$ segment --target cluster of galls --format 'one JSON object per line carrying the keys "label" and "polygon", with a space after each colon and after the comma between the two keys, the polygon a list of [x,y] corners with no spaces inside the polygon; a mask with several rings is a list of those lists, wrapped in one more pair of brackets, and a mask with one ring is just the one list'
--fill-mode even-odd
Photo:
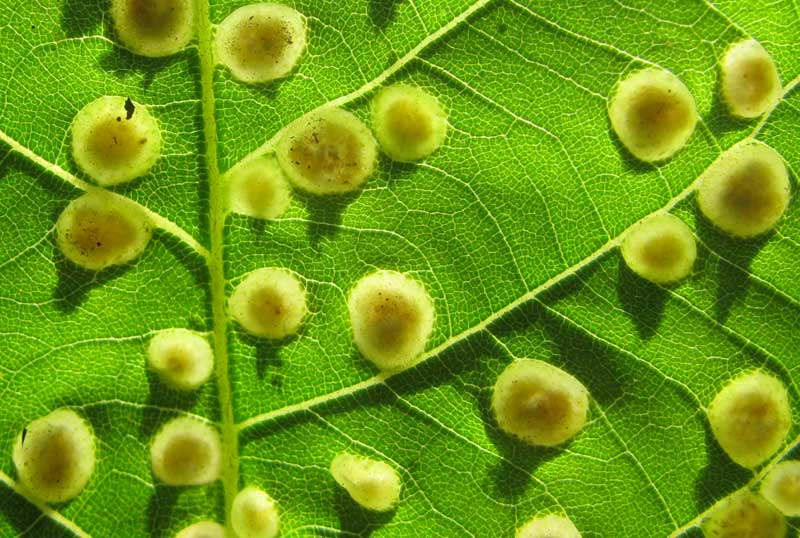
{"label": "cluster of galls", "polygon": [[[781,156],[772,148],[761,142],[745,141],[727,150],[704,173],[699,182],[697,201],[702,214],[718,228],[735,237],[748,238],[763,234],[773,229],[788,207],[790,190],[788,172]],[[637,158],[646,162],[662,161],[671,157],[686,144],[695,128],[698,115],[692,94],[674,74],[664,69],[649,68],[633,73],[618,84],[608,106],[612,126],[622,144]],[[659,215],[643,220],[628,233],[622,247],[622,254],[629,267],[641,277],[658,284],[670,284],[684,278],[691,272],[696,256],[695,240],[689,227],[675,216]],[[731,114],[741,118],[758,118],[776,105],[782,90],[775,63],[764,48],[755,40],[744,40],[731,46],[723,57],[721,68],[723,97]]]}
{"label": "cluster of galls", "polygon": [[[699,178],[697,202],[702,214],[719,229],[737,238],[749,238],[766,233],[774,228],[788,207],[790,191],[788,171],[781,156],[769,145],[748,139],[725,151]],[[693,97],[684,84],[670,71],[649,68],[634,73],[619,83],[610,102],[609,111],[612,126],[623,145],[638,159],[647,162],[661,161],[672,156],[685,145],[694,130],[698,117]],[[708,418],[714,437],[731,459],[744,467],[755,468],[772,456],[785,441],[791,425],[791,414],[787,390],[777,378],[760,371],[752,371],[733,379],[719,392],[708,408]],[[800,515],[800,463],[792,461],[777,464],[764,480],[759,493],[746,489],[738,492],[715,507],[702,524],[702,531],[708,538],[732,538],[742,536],[783,538],[787,531],[785,516]],[[683,221],[671,214],[656,214],[638,223],[625,236],[621,250],[625,262],[638,276],[660,285],[672,284],[690,274],[698,251],[693,233]],[[757,41],[751,39],[732,44],[721,61],[721,83],[722,97],[732,115],[744,119],[759,117],[771,110],[780,99],[782,90],[776,67],[770,55]]]}
{"label": "cluster of galls", "polygon": [[[400,84],[381,89],[372,101],[372,132],[354,113],[327,107],[297,120],[283,132],[273,156],[260,156],[240,163],[224,176],[228,189],[228,210],[255,218],[276,219],[291,205],[291,185],[315,195],[342,194],[360,189],[375,169],[379,147],[392,159],[405,162],[426,158],[442,145],[447,131],[447,117],[437,99],[419,87]],[[364,356],[385,372],[401,371],[417,363],[436,320],[432,300],[422,284],[402,273],[380,270],[359,280],[348,295],[348,306],[355,344]],[[772,230],[789,204],[789,179],[782,157],[765,144],[749,140],[728,150],[703,174],[697,198],[701,211],[716,226],[735,237],[751,237]],[[491,404],[500,429],[534,446],[558,446],[571,440],[587,423],[589,392],[575,377],[548,363],[529,359],[515,361],[498,376]],[[158,124],[143,105],[122,97],[100,97],[78,112],[72,129],[72,154],[77,165],[102,187],[118,185],[148,174],[160,156],[162,140]],[[609,104],[610,123],[623,145],[639,160],[656,163],[672,156],[687,143],[699,119],[693,98],[684,84],[668,70],[649,68],[634,73],[619,83]],[[218,26],[215,45],[216,58],[242,83],[262,84],[291,74],[307,45],[306,18],[294,9],[277,4],[253,4],[236,9]],[[95,466],[94,439],[88,424],[71,410],[58,410],[29,424],[15,443],[14,460],[22,486],[46,502],[62,502],[77,496],[89,480]],[[56,226],[58,246],[68,259],[87,269],[98,270],[138,259],[149,241],[153,226],[142,207],[100,188],[92,188],[64,209]],[[750,468],[761,464],[782,445],[791,423],[787,395],[780,381],[757,371],[735,379],[719,393],[707,411],[715,437],[734,461]],[[297,334],[307,313],[305,289],[297,275],[283,268],[261,268],[246,275],[233,290],[227,309],[244,330],[258,338],[281,339]],[[760,495],[746,491],[717,507],[703,525],[706,536],[784,536],[786,526],[783,516],[800,514],[800,463],[787,462],[777,466],[765,480]],[[192,0],[112,0],[111,14],[118,39],[134,53],[152,57],[171,55],[187,47],[194,34],[194,8]],[[180,486],[204,484],[219,479],[222,452],[219,435],[213,426],[190,418],[177,418],[164,425],[151,442],[152,473],[165,484]],[[690,228],[675,216],[664,214],[647,218],[629,231],[622,244],[622,256],[633,271],[656,284],[671,284],[689,275],[696,257],[696,244]],[[772,58],[755,40],[735,43],[723,58],[721,89],[731,114],[744,118],[760,117],[779,100],[781,87]],[[194,391],[213,373],[213,352],[204,337],[184,329],[168,329],[153,336],[146,353],[149,366],[168,387]],[[394,509],[400,496],[401,480],[394,467],[382,462],[342,452],[331,461],[331,475],[362,507],[382,511]],[[233,502],[230,523],[240,538],[271,538],[279,534],[280,522],[276,502],[265,492],[250,485],[239,492]],[[580,538],[580,534],[570,520],[560,515],[540,515],[518,529],[517,538]],[[226,530],[215,522],[203,521],[183,529],[178,538],[222,538]]]}
{"label": "cluster of galls", "polygon": [[[335,194],[358,190],[375,170],[379,141],[385,153],[396,160],[411,161],[430,156],[444,141],[448,121],[437,99],[420,88],[396,84],[377,93],[372,105],[374,133],[352,113],[334,108],[320,110],[291,124],[281,139],[274,156],[262,156],[240,163],[224,176],[228,195],[228,210],[255,218],[276,219],[291,205],[291,185],[316,195]],[[62,211],[56,226],[57,244],[65,257],[79,266],[96,271],[131,262],[141,256],[151,238],[154,225],[145,208],[101,187],[114,187],[148,175],[161,157],[162,131],[147,107],[129,98],[105,95],[89,103],[75,116],[71,135],[72,156],[78,167],[100,187],[91,187]],[[423,351],[434,324],[434,303],[421,283],[394,271],[379,271],[361,279],[352,290],[348,303],[357,348],[382,370],[397,371],[411,366]],[[216,29],[215,56],[241,82],[259,84],[290,75],[307,45],[306,17],[290,7],[262,2],[235,9]],[[95,442],[90,426],[72,410],[60,409],[28,425],[19,438],[13,455],[21,483],[33,496],[48,502],[64,502],[78,495],[88,483],[95,466]],[[271,267],[249,272],[236,286],[228,301],[228,311],[244,330],[256,337],[280,340],[298,333],[307,313],[305,289],[298,276],[287,269]],[[153,476],[169,486],[197,486],[220,479],[223,450],[216,426],[187,416],[165,422],[149,444]],[[193,38],[195,10],[192,0],[113,0],[110,11],[117,39],[132,52],[149,57],[172,55],[184,49]],[[150,339],[145,356],[150,370],[169,388],[184,391],[196,390],[209,380],[214,368],[213,352],[205,336],[183,328],[161,330]],[[361,506],[378,511],[392,510],[400,498],[401,480],[396,470],[386,463],[342,452],[331,462],[331,475]],[[239,492],[231,505],[230,524],[240,538],[272,538],[280,532],[280,519],[276,502],[266,492],[250,485]],[[225,536],[225,529],[213,521],[201,521],[183,529],[178,538],[215,538]]]}

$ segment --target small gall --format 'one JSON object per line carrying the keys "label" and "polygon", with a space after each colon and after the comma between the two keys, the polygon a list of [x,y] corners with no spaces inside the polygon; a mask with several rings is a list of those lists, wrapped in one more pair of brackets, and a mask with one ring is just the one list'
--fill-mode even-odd
{"label": "small gall", "polygon": [[88,423],[73,411],[68,409],[57,409],[49,414],[30,423],[16,439],[12,457],[21,485],[35,497],[49,503],[58,503],[70,500],[78,496],[84,489],[92,476],[96,462],[94,435]]}
{"label": "small gall", "polygon": [[58,218],[56,225],[56,238],[58,247],[67,259],[84,268],[97,271],[116,265],[128,263],[139,257],[144,251],[152,236],[152,223],[141,208],[128,200],[98,189],[92,189],[85,194],[70,202]]}
{"label": "small gall", "polygon": [[735,43],[728,48],[721,62],[721,72],[722,78],[721,87],[724,100],[732,115],[743,118],[755,118],[761,116],[778,102],[783,92],[777,68],[771,56],[758,41],[750,38]]}
{"label": "small gall", "polygon": [[122,44],[136,54],[149,57],[161,57],[174,54],[185,48],[193,37],[195,9],[193,0],[112,0],[110,12],[116,34]]}
{"label": "small gall", "polygon": [[570,519],[559,515],[547,515],[534,518],[530,520],[517,530],[515,538],[581,538],[581,535]]}
{"label": "small gall", "polygon": [[411,367],[422,352],[433,329],[435,317],[433,302],[422,284],[404,274],[393,271],[381,270],[364,277],[358,281],[351,291],[348,300],[348,308],[355,342],[362,355],[384,371],[398,371]]}
{"label": "small gall", "polygon": [[778,510],[760,496],[748,491],[744,491],[726,499],[722,504],[713,509],[701,525],[701,529],[705,538],[785,538],[787,530],[787,525],[784,517]]}
{"label": "small gall", "polygon": [[229,206],[231,210],[237,213],[259,219],[275,219],[281,216],[289,206],[291,199],[291,189],[281,169],[274,158],[259,158],[238,165],[225,174],[228,186]]}
{"label": "small gall", "polygon": [[248,486],[239,492],[234,499],[231,510],[231,524],[238,538],[273,538],[278,535],[280,528],[280,519],[276,502],[267,493],[256,487]]}
{"label": "small gall", "polygon": [[698,116],[694,99],[687,87],[671,72],[663,69],[647,68],[630,75],[619,83],[615,89],[609,105],[609,114],[612,127],[622,143],[636,158],[646,162],[662,161],[669,158],[682,149],[694,131]]}
{"label": "small gall", "polygon": [[306,24],[305,17],[293,8],[284,5],[269,3],[255,3],[238,8],[224,19],[217,30],[216,41],[216,50],[219,61],[230,70],[234,78],[246,83],[254,84],[267,82],[287,76],[297,64],[306,46]]}
{"label": "small gall", "polygon": [[637,224],[623,240],[621,250],[623,258],[630,269],[643,278],[657,284],[671,284],[686,277],[691,271],[697,256],[696,242],[690,228],[676,216],[668,214],[650,216]]}
{"label": "small gall", "polygon": [[587,422],[588,400],[588,391],[576,378],[561,369],[540,360],[522,359],[512,363],[499,375],[494,387],[492,399],[492,408],[498,424],[502,430],[531,445],[548,447],[560,445],[570,440],[580,432]]}
{"label": "small gall", "polygon": [[276,151],[277,160],[290,181],[297,187],[310,193],[322,195],[347,193],[359,189],[374,171],[377,159],[377,143],[366,125],[352,113],[336,108],[328,108],[299,119],[290,125],[280,139]]}
{"label": "small gall", "polygon": [[219,479],[222,449],[218,432],[212,426],[187,417],[180,417],[167,422],[154,437],[150,449],[152,471],[155,476],[167,485],[176,486],[200,485],[209,483]]}
{"label": "small gall", "polygon": [[734,146],[721,155],[703,174],[697,196],[698,204],[702,212],[715,226],[733,236],[743,238],[753,237],[771,231],[783,216],[789,204],[790,196],[790,183],[787,169],[781,156],[771,147],[759,142],[745,142]]}
{"label": "small gall", "polygon": [[273,339],[281,339],[297,333],[307,312],[305,289],[296,275],[287,269],[273,267],[257,269],[250,273],[236,286],[229,300],[229,310],[233,318],[249,333],[255,336]]}
{"label": "small gall", "polygon": [[431,154],[443,144],[447,131],[447,117],[436,97],[417,87],[400,84],[383,88],[374,98],[372,104],[372,121],[376,137],[385,153],[394,160],[407,162],[421,159]]}
{"label": "small gall", "polygon": [[787,517],[795,517],[800,516],[800,461],[796,460],[780,462],[772,468],[767,475],[761,487],[761,495],[775,506]]}
{"label": "small gall", "polygon": [[196,390],[210,378],[213,370],[213,353],[211,347],[206,339],[197,333],[184,329],[167,329],[159,332],[151,339],[147,349],[147,360],[149,368],[158,375],[162,382],[179,390]]}
{"label": "small gall", "polygon": [[[137,103],[127,106],[128,98],[116,96],[104,96],[93,101],[80,110],[73,120],[71,145],[73,158],[78,166],[101,186],[113,186],[131,181],[148,173],[161,155],[161,135],[159,126],[146,107]],[[135,109],[137,113],[131,113],[128,119],[128,113]]]}
{"label": "small gall", "polygon": [[330,466],[330,472],[337,483],[346,490],[353,500],[366,509],[382,512],[392,510],[398,503],[401,490],[401,478],[395,469],[384,462],[343,452],[334,457]]}
{"label": "small gall", "polygon": [[783,443],[791,427],[791,412],[787,390],[782,382],[776,378],[761,371],[752,371],[744,374],[730,381],[715,397],[708,409],[708,416],[711,428],[715,438],[723,449],[734,462],[746,468],[755,468],[774,454]]}
{"label": "small gall", "polygon": [[185,528],[178,533],[174,538],[226,538],[225,528],[221,525],[212,521],[201,521]]}

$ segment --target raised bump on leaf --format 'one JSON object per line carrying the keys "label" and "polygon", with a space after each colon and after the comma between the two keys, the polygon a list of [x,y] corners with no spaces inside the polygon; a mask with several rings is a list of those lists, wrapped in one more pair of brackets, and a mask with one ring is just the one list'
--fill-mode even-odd
{"label": "raised bump on leaf", "polygon": [[174,538],[226,538],[225,528],[221,525],[212,521],[202,521],[191,525],[181,530]]}
{"label": "raised bump on leaf", "polygon": [[447,117],[436,98],[420,88],[403,84],[384,87],[374,98],[372,104],[372,121],[376,136],[384,152],[393,159],[399,161],[416,161],[431,154],[443,144],[447,130]]}
{"label": "raised bump on leaf", "polygon": [[13,450],[13,459],[20,484],[35,497],[49,503],[55,503],[67,501],[79,495],[85,487],[93,473],[96,461],[94,436],[88,423],[73,411],[68,409],[57,409],[49,414],[31,422],[16,439]]}
{"label": "raised bump on leaf", "polygon": [[763,498],[749,491],[745,491],[734,495],[712,510],[701,526],[702,532],[706,538],[782,538],[786,537],[787,527],[785,518],[779,511]]}
{"label": "raised bump on leaf", "polygon": [[685,277],[691,272],[697,252],[695,239],[689,227],[679,218],[670,214],[650,216],[634,227],[624,240],[621,249],[624,260],[630,269],[643,278],[655,283],[666,284],[675,282]]}
{"label": "raised bump on leaf", "polygon": [[216,37],[216,51],[220,62],[228,68],[236,79],[246,83],[262,83],[286,76],[293,70],[306,46],[306,24],[304,16],[293,8],[283,5],[268,3],[255,3],[238,8],[226,17],[219,26]]}
{"label": "raised bump on leaf", "polygon": [[230,209],[234,212],[255,218],[264,219],[274,219],[280,217],[289,206],[291,199],[291,191],[288,183],[281,169],[274,158],[259,158],[240,164],[226,174]]}
{"label": "raised bump on leaf", "polygon": [[180,390],[193,390],[198,388],[209,379],[213,370],[213,353],[211,347],[205,338],[191,331],[177,328],[159,331],[150,341],[147,351],[148,365],[158,376],[165,383]]}
{"label": "raised bump on leaf", "polygon": [[192,38],[194,29],[194,0],[112,0],[110,11],[117,37],[129,49],[137,54],[150,57],[161,57],[174,54],[185,48]]}
{"label": "raised bump on leaf", "polygon": [[330,471],[336,482],[346,490],[353,500],[365,508],[376,511],[387,511],[393,509],[398,503],[401,490],[401,479],[396,470],[385,462],[343,452],[335,456],[330,465]]}
{"label": "raised bump on leaf", "polygon": [[82,267],[93,270],[101,270],[111,266],[127,263],[139,257],[145,249],[151,238],[152,226],[146,214],[137,206],[131,202],[103,191],[93,189],[69,203],[59,216],[56,225],[57,245],[67,259]]}
{"label": "raised bump on leaf", "polygon": [[109,186],[124,183],[147,174],[158,159],[161,152],[161,136],[160,129],[156,121],[145,107],[124,97],[116,96],[103,96],[93,101],[80,110],[74,119],[72,127],[72,155],[77,165],[100,185]]}
{"label": "raised bump on leaf", "polygon": [[280,139],[276,151],[277,158],[288,178],[295,186],[314,194],[340,194],[358,190],[374,171],[377,157],[377,143],[366,125],[352,113],[338,108],[328,108],[299,119],[290,125]]}
{"label": "raised bump on leaf", "polygon": [[714,225],[733,236],[746,238],[766,233],[776,226],[788,207],[790,195],[790,183],[787,169],[780,154],[766,144],[755,142],[748,142],[732,147],[716,160],[703,174],[697,196],[698,204],[702,212]]}
{"label": "raised bump on leaf", "polygon": [[502,430],[519,438],[529,444],[543,446],[557,446],[570,440],[586,425],[588,405],[588,391],[576,378],[561,369],[542,361],[523,358],[512,363],[499,375],[494,387],[492,399],[492,408],[498,424]]}
{"label": "raised bump on leaf", "polygon": [[722,59],[721,68],[722,81],[721,86],[723,97],[732,115],[744,118],[754,118],[762,115],[780,99],[782,88],[778,72],[773,58],[756,39],[744,39],[730,46]]}
{"label": "raised bump on leaf", "polygon": [[515,538],[581,538],[581,534],[574,525],[571,520],[563,516],[551,514],[534,518],[530,520],[517,530]]}
{"label": "raised bump on leaf", "polygon": [[276,503],[267,493],[260,489],[252,486],[248,486],[239,492],[234,499],[231,510],[231,524],[238,538],[273,538],[278,535],[280,528],[280,519]]}
{"label": "raised bump on leaf", "polygon": [[708,409],[708,417],[713,434],[722,448],[735,463],[747,468],[754,468],[768,459],[783,444],[791,425],[791,413],[787,391],[783,383],[776,378],[761,371],[753,371],[744,374],[730,381],[715,397]]}
{"label": "raised bump on leaf", "polygon": [[233,317],[246,331],[255,336],[273,339],[280,339],[297,333],[307,312],[305,289],[296,275],[287,269],[274,267],[258,269],[250,273],[236,286],[229,300],[229,309]]}
{"label": "raised bump on leaf", "polygon": [[428,338],[433,328],[435,316],[432,300],[422,284],[403,274],[393,271],[381,270],[364,277],[356,283],[349,295],[348,306],[355,342],[362,355],[384,371],[400,370],[411,366],[424,349]]}
{"label": "raised bump on leaf", "polygon": [[659,161],[669,158],[683,148],[694,130],[698,117],[694,99],[688,88],[671,72],[663,69],[647,68],[630,75],[619,83],[613,93],[609,107],[609,114],[612,127],[622,143],[634,156],[643,161],[650,162]]}
{"label": "raised bump on leaf", "polygon": [[221,445],[218,432],[211,426],[188,417],[180,417],[167,422],[154,437],[150,449],[152,471],[155,476],[167,485],[180,486],[207,484],[219,479],[221,460]]}
{"label": "raised bump on leaf", "polygon": [[770,470],[761,487],[761,494],[785,515],[791,517],[800,516],[800,461],[792,460],[779,463]]}

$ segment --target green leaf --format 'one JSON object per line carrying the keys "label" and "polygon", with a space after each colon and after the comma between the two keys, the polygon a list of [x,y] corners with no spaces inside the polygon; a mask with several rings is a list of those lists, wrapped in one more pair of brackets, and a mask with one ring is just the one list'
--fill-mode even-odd
{"label": "green leaf", "polygon": [[[336,0],[291,1],[309,20],[309,46],[294,75],[269,85],[238,84],[210,55],[213,29],[242,0],[200,0],[198,37],[187,50],[163,59],[138,58],[115,43],[105,0],[9,1],[0,4],[0,452],[0,536],[171,536],[190,523],[207,517],[221,522],[237,488],[258,484],[279,502],[283,536],[513,536],[514,529],[541,512],[565,513],[585,537],[698,536],[697,523],[714,503],[759,481],[775,462],[792,453],[800,439],[797,425],[781,452],[753,474],[733,464],[712,439],[704,409],[724,383],[743,369],[765,367],[787,383],[798,421],[800,208],[795,200],[775,232],[756,241],[736,241],[720,234],[698,215],[693,193],[698,177],[726,148],[749,137],[764,141],[784,155],[796,190],[800,159],[800,26],[796,2],[760,0],[535,2],[524,0]],[[270,152],[284,125],[330,102],[368,119],[369,98],[385,83],[413,82],[436,94],[449,112],[451,130],[443,148],[419,164],[399,164],[384,158],[364,189],[354,196],[327,198],[296,194],[284,218],[266,223],[238,216],[223,217],[220,175],[246,156]],[[147,105],[162,127],[164,154],[150,175],[116,191],[151,210],[160,229],[137,263],[94,274],[66,262],[54,243],[54,219],[87,183],[69,156],[69,125],[79,109],[100,95],[123,95]],[[438,319],[422,364],[389,378],[378,374],[352,344],[345,297],[358,278],[377,268],[407,272],[424,282],[434,299]],[[592,397],[589,426],[572,442],[559,450],[527,447],[498,431],[488,406],[495,378],[514,357],[538,358],[564,368],[587,385]],[[647,64],[674,71],[694,94],[702,120],[686,148],[656,167],[635,161],[611,133],[606,110],[609,92],[622,75]],[[86,490],[70,503],[52,507],[29,501],[17,485],[10,455],[15,436],[32,420],[66,405],[89,419],[98,438],[98,466]],[[311,314],[300,336],[275,346],[252,338],[225,319],[225,298],[245,273],[264,266],[285,266],[305,278]],[[223,479],[209,486],[178,488],[159,485],[150,472],[148,445],[156,429],[170,418],[191,414],[219,423],[227,458]],[[677,286],[662,289],[635,278],[622,263],[618,247],[625,230],[650,213],[667,210],[685,220],[697,234],[699,254],[694,273]],[[756,37],[775,58],[785,89],[781,102],[760,121],[734,121],[719,98],[717,61],[729,44],[745,36]],[[144,349],[155,331],[173,326],[205,331],[216,345],[216,378],[195,394],[181,395],[160,384],[145,368]],[[387,515],[373,515],[355,506],[327,472],[332,457],[344,449],[390,462],[400,470],[405,485],[398,509]]]}

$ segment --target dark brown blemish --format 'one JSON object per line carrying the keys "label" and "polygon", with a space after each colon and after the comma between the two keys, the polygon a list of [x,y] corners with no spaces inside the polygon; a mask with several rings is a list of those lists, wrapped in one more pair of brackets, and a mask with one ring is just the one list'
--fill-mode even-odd
{"label": "dark brown blemish", "polygon": [[131,119],[133,115],[135,110],[135,106],[132,100],[128,97],[125,102],[124,107],[126,111],[126,120],[130,120]]}

